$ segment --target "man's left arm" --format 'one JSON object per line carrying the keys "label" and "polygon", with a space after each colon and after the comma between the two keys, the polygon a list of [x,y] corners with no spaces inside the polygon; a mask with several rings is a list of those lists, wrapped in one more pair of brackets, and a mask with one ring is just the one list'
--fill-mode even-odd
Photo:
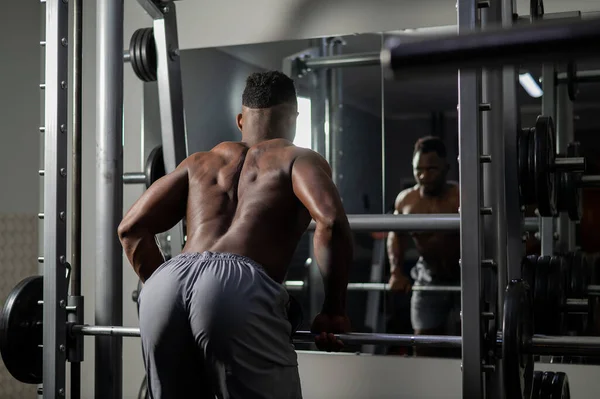
{"label": "man's left arm", "polygon": [[155,270],[164,262],[163,256],[155,240],[155,235],[167,231],[175,225],[185,216],[187,203],[188,185],[188,175],[187,162],[183,161],[176,170],[158,180],[139,198],[125,215],[118,229],[118,235],[129,261],[137,274],[143,282],[150,277]]}

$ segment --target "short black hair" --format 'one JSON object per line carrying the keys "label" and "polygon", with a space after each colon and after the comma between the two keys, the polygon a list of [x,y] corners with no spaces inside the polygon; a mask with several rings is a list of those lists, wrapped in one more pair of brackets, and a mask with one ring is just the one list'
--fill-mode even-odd
{"label": "short black hair", "polygon": [[435,152],[441,158],[446,158],[447,154],[446,147],[442,139],[438,137],[434,136],[424,136],[416,141],[414,149],[413,156],[417,154],[418,152],[425,153]]}
{"label": "short black hair", "polygon": [[268,108],[285,103],[297,104],[296,90],[293,80],[284,74],[278,71],[268,71],[266,72],[260,72],[249,75],[246,81],[246,85],[242,97],[242,104],[247,107],[257,109],[264,108]]}

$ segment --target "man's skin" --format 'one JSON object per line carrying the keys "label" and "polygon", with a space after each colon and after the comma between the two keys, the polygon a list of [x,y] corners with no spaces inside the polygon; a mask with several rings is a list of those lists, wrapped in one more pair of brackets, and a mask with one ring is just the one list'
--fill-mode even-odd
{"label": "man's skin", "polygon": [[[427,153],[417,152],[413,158],[413,172],[417,184],[413,187],[402,191],[396,198],[394,214],[420,214],[457,213],[459,206],[459,185],[447,182],[446,178],[449,167],[445,159],[439,157],[437,153],[433,151]],[[437,277],[452,279],[459,275],[460,243],[460,236],[456,233],[427,233],[411,233],[417,249],[429,267],[435,271]],[[387,246],[391,269],[391,276],[389,282],[391,290],[407,293],[411,290],[410,280],[403,273],[404,254],[407,245],[408,235],[398,232],[391,232],[388,236]],[[445,333],[445,325],[435,329],[415,330],[416,335],[440,335]],[[423,350],[419,350],[419,354],[423,354]]]}
{"label": "man's skin", "polygon": [[344,345],[332,335],[349,331],[349,321],[345,314],[348,268],[353,256],[353,246],[349,224],[336,188],[331,179],[331,171],[326,161],[315,152],[294,146],[291,141],[294,137],[297,109],[295,104],[282,104],[266,109],[243,108],[236,121],[242,134],[242,142],[223,142],[207,152],[195,153],[183,161],[176,170],[155,182],[128,211],[119,227],[119,236],[129,261],[143,282],[165,261],[155,241],[155,235],[168,230],[185,217],[187,228],[187,241],[182,252],[227,252],[249,257],[263,266],[267,274],[277,282],[282,283],[295,250],[312,217],[317,222],[314,237],[315,257],[323,275],[326,295],[322,310],[313,323],[312,331],[320,334],[316,339],[317,347],[327,350],[338,350]]}

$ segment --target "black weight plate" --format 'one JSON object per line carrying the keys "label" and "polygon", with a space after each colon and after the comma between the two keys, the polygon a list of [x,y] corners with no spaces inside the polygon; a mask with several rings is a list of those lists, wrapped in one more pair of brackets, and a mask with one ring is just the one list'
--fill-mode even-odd
{"label": "black weight plate", "polygon": [[533,385],[531,399],[541,399],[541,386],[544,373],[545,372],[539,371],[534,371],[533,380]]}
{"label": "black weight plate", "polygon": [[585,261],[582,252],[578,250],[571,253],[570,272],[570,290],[569,297],[579,299],[584,298],[586,293],[587,288],[586,279]]}
{"label": "black weight plate", "polygon": [[522,265],[522,269],[521,271],[523,280],[528,283],[530,293],[533,293],[535,290],[535,275],[537,263],[537,255],[530,255],[523,258]]}
{"label": "black weight plate", "polygon": [[155,182],[166,174],[165,169],[163,152],[162,145],[159,145],[152,150],[147,159],[145,168],[146,184],[147,189]]}
{"label": "black weight plate", "polygon": [[570,61],[567,66],[567,89],[569,98],[572,102],[576,102],[579,92],[576,74],[577,72],[577,67],[575,61]]}
{"label": "black weight plate", "polygon": [[[580,184],[581,173],[574,173],[567,173],[567,178],[565,182],[565,188],[567,203],[566,210],[569,216],[572,221],[577,221],[581,220],[582,214],[582,196]],[[567,152],[567,157],[581,157],[582,153],[579,142],[568,143]]]}
{"label": "black weight plate", "polygon": [[519,180],[519,188],[521,201],[521,205],[530,205],[531,195],[530,193],[532,185],[529,174],[529,129],[520,129],[518,136],[518,158]]}
{"label": "black weight plate", "polygon": [[535,289],[533,292],[533,303],[535,326],[534,330],[536,334],[548,334],[551,329],[550,322],[551,313],[549,313],[550,305],[550,301],[548,289],[549,284],[550,262],[550,256],[542,256],[538,258],[536,269]]}
{"label": "black weight plate", "polygon": [[550,399],[552,394],[552,384],[554,376],[554,372],[544,372],[542,377],[541,386],[541,398],[546,399]]}
{"label": "black weight plate", "polygon": [[140,57],[142,67],[143,65],[145,79],[144,81],[148,82],[152,80],[152,72],[151,68],[149,64],[148,55],[148,49],[150,41],[150,37],[153,35],[152,28],[146,28],[143,33],[140,44]]}
{"label": "black weight plate", "polygon": [[566,294],[565,290],[566,278],[566,269],[563,264],[562,257],[552,256],[549,263],[548,282],[548,308],[546,309],[547,319],[548,334],[557,335],[562,335],[566,329],[564,317],[565,315],[564,309],[566,305]]}
{"label": "black weight plate", "polygon": [[140,80],[145,81],[145,76],[143,68],[141,64],[140,43],[141,37],[144,32],[144,28],[136,30],[131,37],[129,50],[130,58],[130,63],[135,74]]}
{"label": "black weight plate", "polygon": [[551,382],[551,394],[548,399],[570,399],[570,390],[569,383],[567,375],[563,372],[555,372]]}
{"label": "black weight plate", "polygon": [[507,398],[530,398],[533,385],[533,369],[534,363],[531,351],[531,344],[533,332],[532,308],[527,283],[522,280],[511,280],[505,292],[502,334],[502,345],[503,383]]}
{"label": "black weight plate", "polygon": [[529,177],[528,181],[530,182],[529,187],[528,193],[529,197],[528,204],[537,204],[536,189],[535,161],[535,129],[531,129],[528,135],[529,139],[528,144],[528,160],[529,168],[528,173]]}
{"label": "black weight plate", "polygon": [[538,116],[534,132],[534,162],[536,197],[536,201],[540,216],[545,217],[552,217],[556,215],[556,177],[552,170],[555,161],[556,153],[554,142],[554,137],[555,131],[552,118],[545,116]]}
{"label": "black weight plate", "polygon": [[153,32],[153,29],[149,29],[149,33],[147,43],[145,47],[146,52],[144,57],[147,67],[149,71],[149,75],[150,81],[156,81],[157,77],[157,61],[156,44]]}
{"label": "black weight plate", "polygon": [[31,384],[42,384],[43,356],[41,347],[43,340],[43,306],[37,303],[43,300],[43,276],[31,276],[18,283],[9,294],[0,315],[0,351],[6,368],[14,378],[21,382]]}

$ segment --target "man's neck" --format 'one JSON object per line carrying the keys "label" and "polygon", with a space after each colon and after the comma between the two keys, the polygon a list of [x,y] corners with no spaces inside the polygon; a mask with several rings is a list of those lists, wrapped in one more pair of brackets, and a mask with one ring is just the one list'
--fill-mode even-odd
{"label": "man's neck", "polygon": [[441,198],[445,196],[449,189],[449,185],[445,181],[439,188],[431,192],[425,192],[424,187],[420,186],[419,189],[420,196],[423,198]]}

